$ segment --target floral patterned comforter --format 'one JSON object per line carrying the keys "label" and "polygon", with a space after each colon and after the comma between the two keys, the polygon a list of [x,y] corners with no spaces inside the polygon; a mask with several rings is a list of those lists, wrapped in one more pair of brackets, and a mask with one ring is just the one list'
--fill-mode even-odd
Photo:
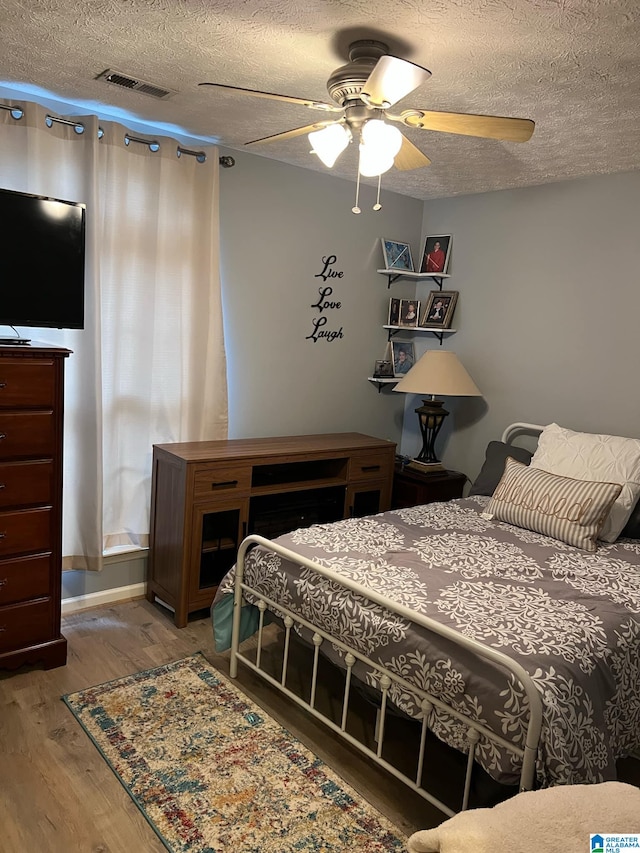
{"label": "floral patterned comforter", "polygon": [[[277,542],[386,596],[514,658],[528,671],[543,697],[543,730],[536,769],[539,785],[596,782],[615,779],[615,760],[640,747],[640,540],[619,540],[614,544],[601,543],[593,554],[533,532],[481,517],[488,499],[477,496],[314,526],[279,537]],[[527,701],[522,689],[491,666],[406,620],[258,547],[248,553],[244,573],[248,583],[417,685],[442,696],[453,705],[509,738],[523,741]],[[510,784],[518,781],[517,760],[500,748],[481,740],[476,759],[495,779]],[[432,720],[434,732],[447,743],[464,751],[464,726],[441,712]],[[396,706],[415,717],[420,711],[412,697],[396,687],[392,697]],[[353,671],[363,681],[374,684],[373,674],[361,663]],[[232,591],[233,571],[222,583],[215,601]],[[334,646],[330,656],[340,657]]]}

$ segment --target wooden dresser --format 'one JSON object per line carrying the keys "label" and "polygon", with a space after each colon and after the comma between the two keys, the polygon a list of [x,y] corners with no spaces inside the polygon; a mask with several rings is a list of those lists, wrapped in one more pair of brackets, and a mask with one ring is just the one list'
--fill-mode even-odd
{"label": "wooden dresser", "polygon": [[238,545],[248,533],[258,533],[270,539],[300,527],[383,511],[390,507],[396,444],[355,432],[312,435],[154,445],[153,454],[149,568],[146,597],[152,602],[159,599],[175,610],[175,625],[185,627],[189,613],[210,607],[220,582],[235,561]]}
{"label": "wooden dresser", "polygon": [[37,344],[0,346],[0,668],[15,668],[24,664],[42,663],[46,669],[66,664],[67,643],[61,632],[61,537],[63,408],[64,360],[71,352],[66,349]]}

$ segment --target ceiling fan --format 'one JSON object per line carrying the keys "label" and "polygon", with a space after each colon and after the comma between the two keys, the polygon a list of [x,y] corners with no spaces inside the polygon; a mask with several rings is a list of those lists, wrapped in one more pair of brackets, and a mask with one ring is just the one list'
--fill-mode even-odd
{"label": "ceiling fan", "polygon": [[[531,137],[535,123],[528,119],[432,111],[420,108],[408,108],[396,114],[389,111],[395,104],[431,77],[430,71],[409,61],[390,55],[387,44],[376,40],[358,40],[351,44],[348,52],[349,62],[332,73],[327,82],[327,89],[333,103],[324,102],[215,83],[198,84],[238,94],[292,103],[325,113],[341,113],[340,117],[320,120],[304,126],[249,141],[245,145],[260,145],[309,134],[314,150],[326,164],[332,166],[335,160],[353,138],[360,138],[360,161],[359,174],[378,176],[393,165],[400,170],[416,169],[431,164],[429,158],[403,134],[387,122],[393,122],[412,128],[524,143]],[[368,143],[367,135],[373,140],[374,129],[384,151],[382,158],[374,157],[368,171],[362,167],[363,152],[374,149],[374,142]],[[389,160],[389,145],[397,150]]]}

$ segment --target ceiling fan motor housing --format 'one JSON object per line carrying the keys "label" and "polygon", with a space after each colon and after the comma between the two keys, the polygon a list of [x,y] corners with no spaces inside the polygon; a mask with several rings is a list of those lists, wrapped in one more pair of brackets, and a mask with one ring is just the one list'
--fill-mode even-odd
{"label": "ceiling fan motor housing", "polygon": [[384,43],[372,40],[361,40],[351,44],[349,50],[349,63],[335,70],[330,76],[327,82],[327,89],[331,97],[338,105],[343,106],[350,101],[360,99],[360,93],[364,84],[369,77],[381,56],[388,54],[388,46]]}

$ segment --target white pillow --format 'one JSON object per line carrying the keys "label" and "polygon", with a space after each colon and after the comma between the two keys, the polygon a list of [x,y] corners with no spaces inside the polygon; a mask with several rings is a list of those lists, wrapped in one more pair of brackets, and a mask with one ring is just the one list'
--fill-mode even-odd
{"label": "white pillow", "polygon": [[640,440],[610,435],[575,432],[553,423],[544,429],[539,438],[538,445],[531,462],[531,466],[561,476],[582,480],[620,483],[623,487],[598,537],[606,542],[614,542],[619,536],[640,496]]}

